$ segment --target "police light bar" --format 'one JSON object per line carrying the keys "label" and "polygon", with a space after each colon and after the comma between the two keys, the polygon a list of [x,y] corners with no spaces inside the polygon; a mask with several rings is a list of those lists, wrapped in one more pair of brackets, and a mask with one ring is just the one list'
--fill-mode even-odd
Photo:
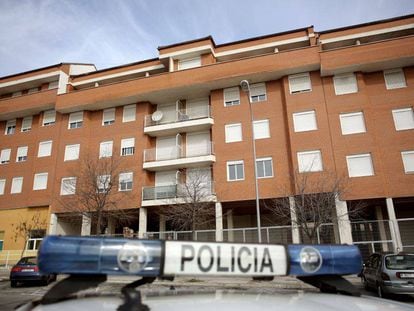
{"label": "police light bar", "polygon": [[38,256],[39,270],[44,273],[67,274],[86,274],[131,275],[149,277],[190,275],[197,276],[279,276],[292,275],[301,276],[334,274],[339,275],[360,273],[362,265],[362,260],[359,250],[356,246],[340,245],[293,245],[222,243],[148,240],[137,240],[120,238],[92,237],[48,236],[42,242]]}

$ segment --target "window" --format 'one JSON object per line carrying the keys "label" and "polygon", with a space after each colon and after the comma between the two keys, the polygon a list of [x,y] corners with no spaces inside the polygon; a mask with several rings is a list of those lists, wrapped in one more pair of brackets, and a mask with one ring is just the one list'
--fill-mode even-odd
{"label": "window", "polygon": [[403,160],[404,170],[406,174],[410,173],[414,173],[414,151],[403,151],[405,152],[401,152],[402,160]]}
{"label": "window", "polygon": [[34,177],[33,190],[43,190],[47,189],[48,173],[37,173],[39,174],[35,174]]}
{"label": "window", "polygon": [[136,119],[136,105],[134,104],[135,105],[131,105],[125,106],[123,108],[123,122],[128,122],[135,121]]}
{"label": "window", "polygon": [[232,87],[234,88],[230,88],[224,89],[224,106],[228,107],[230,106],[239,105],[240,103],[240,97],[239,88],[237,87]]}
{"label": "window", "polygon": [[83,123],[83,111],[81,111],[79,112],[71,113],[69,116],[69,120],[68,129],[70,129],[81,128]]}
{"label": "window", "polygon": [[374,175],[373,165],[372,163],[371,154],[369,153],[367,154],[360,154],[356,155],[346,156],[346,158],[348,169],[349,177],[353,177],[370,176]]}
{"label": "window", "polygon": [[229,161],[231,162],[227,162],[227,180],[230,181],[244,180],[244,162],[242,161]]}
{"label": "window", "polygon": [[0,179],[0,195],[4,195],[5,189],[6,179]]}
{"label": "window", "polygon": [[110,178],[111,180],[110,175],[101,175],[97,177],[97,192],[100,193],[106,193],[110,191],[110,185],[111,187]]}
{"label": "window", "polygon": [[403,70],[400,68],[401,69],[396,69],[384,71],[384,77],[386,88],[387,89],[394,89],[406,87],[406,82]]}
{"label": "window", "polygon": [[1,149],[0,158],[0,164],[6,164],[10,162],[11,149],[3,149],[2,151]]}
{"label": "window", "polygon": [[225,125],[225,139],[226,143],[228,143],[242,141],[242,130],[241,123],[237,123],[239,124],[231,124]]}
{"label": "window", "polygon": [[358,133],[362,133],[366,132],[365,124],[364,119],[363,112],[357,112],[355,113],[348,113],[340,114],[340,121],[342,133],[344,135],[354,134]]}
{"label": "window", "polygon": [[200,56],[198,57],[192,58],[180,60],[178,62],[178,70],[190,69],[191,68],[200,67],[201,65],[201,58]]}
{"label": "window", "polygon": [[317,130],[316,113],[313,109],[312,111],[308,111],[296,113],[293,113],[293,117],[294,129],[295,132],[303,132],[308,131]]}
{"label": "window", "polygon": [[5,232],[4,231],[0,231],[0,251],[4,250],[3,249],[4,235]]}
{"label": "window", "polygon": [[29,237],[26,248],[28,250],[35,250],[39,249],[39,248],[44,236],[46,235],[46,230],[42,229],[38,229],[34,230],[30,230]]}
{"label": "window", "polygon": [[106,142],[101,142],[100,145],[99,158],[107,157],[111,157],[112,155],[113,141],[104,141]]}
{"label": "window", "polygon": [[46,157],[51,155],[52,147],[52,141],[44,141],[39,143],[38,156],[39,157]]}
{"label": "window", "polygon": [[348,73],[350,74],[345,74],[334,76],[333,78],[335,93],[336,95],[340,95],[354,93],[358,92],[357,80],[355,74],[353,73]]}
{"label": "window", "polygon": [[49,83],[48,88],[49,89],[53,89],[58,88],[59,81],[53,81]]}
{"label": "window", "polygon": [[5,135],[11,135],[15,133],[16,125],[16,119],[12,120],[8,120],[6,123]]}
{"label": "window", "polygon": [[71,195],[76,193],[76,184],[77,178],[75,177],[63,177],[61,181],[61,187],[60,194],[63,195]]}
{"label": "window", "polygon": [[261,101],[265,101],[267,99],[266,92],[266,84],[264,83],[257,83],[259,84],[254,84],[250,86],[250,98],[252,103]]}
{"label": "window", "polygon": [[257,174],[257,178],[266,178],[273,177],[273,169],[272,158],[268,157],[270,158],[260,158],[256,160],[256,166]]}
{"label": "window", "polygon": [[126,173],[121,173],[119,176],[119,191],[130,191],[132,190],[133,182],[133,174],[132,172],[128,172]]}
{"label": "window", "polygon": [[313,150],[315,151],[298,152],[297,155],[299,167],[299,171],[300,173],[305,172],[314,172],[321,171],[323,170],[321,152],[320,150]]}
{"label": "window", "polygon": [[23,178],[24,177],[15,177],[12,179],[11,194],[20,193],[22,192]]}
{"label": "window", "polygon": [[12,93],[12,97],[17,97],[22,95],[22,91],[17,91]]}
{"label": "window", "polygon": [[39,87],[33,87],[35,88],[31,88],[28,90],[28,94],[30,94],[35,93],[39,91]]}
{"label": "window", "polygon": [[23,118],[22,122],[21,131],[22,132],[26,132],[31,130],[32,124],[32,120],[33,120],[32,116],[30,116]]}
{"label": "window", "polygon": [[135,148],[134,147],[135,139],[133,138],[128,138],[126,139],[122,139],[121,142],[121,156],[126,156],[133,155],[134,153]]}
{"label": "window", "polygon": [[396,130],[398,131],[403,130],[414,129],[414,117],[413,108],[403,108],[405,109],[400,109],[392,110],[393,117]]}
{"label": "window", "polygon": [[80,145],[81,144],[74,144],[72,145],[67,145],[65,148],[64,162],[65,161],[75,160],[79,159]]}
{"label": "window", "polygon": [[269,120],[259,120],[253,122],[253,133],[254,139],[261,139],[268,138],[270,137],[269,124]]}
{"label": "window", "polygon": [[111,108],[109,109],[105,109],[103,112],[103,116],[102,125],[104,126],[113,124],[115,121],[115,108]]}
{"label": "window", "polygon": [[49,110],[44,112],[43,111],[43,115],[42,126],[47,126],[55,124],[56,116],[56,111],[54,110]]}
{"label": "window", "polygon": [[28,147],[26,146],[22,146],[24,147],[18,147],[17,151],[16,162],[23,162],[27,160]]}
{"label": "window", "polygon": [[289,89],[291,94],[303,92],[307,92],[312,90],[311,83],[311,81],[309,73],[303,73],[301,74],[291,75],[288,77],[289,85]]}

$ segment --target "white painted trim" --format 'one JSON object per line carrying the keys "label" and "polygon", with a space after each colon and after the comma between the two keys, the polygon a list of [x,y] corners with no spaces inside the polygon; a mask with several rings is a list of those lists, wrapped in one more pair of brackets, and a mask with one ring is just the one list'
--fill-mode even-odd
{"label": "white painted trim", "polygon": [[166,131],[179,129],[184,128],[188,128],[198,126],[207,125],[211,125],[215,124],[213,119],[209,117],[205,117],[205,118],[196,119],[187,121],[183,121],[179,122],[162,124],[160,125],[148,126],[144,127],[144,133],[147,134],[154,134],[154,133]]}
{"label": "white painted trim", "polygon": [[61,71],[60,73],[58,85],[58,89],[57,94],[62,94],[66,93],[66,87],[69,81],[69,75]]}
{"label": "white painted trim", "polygon": [[7,87],[20,84],[37,80],[51,77],[56,76],[60,76],[58,75],[62,72],[60,71],[56,71],[48,73],[47,73],[29,77],[11,81],[2,83],[0,83],[0,88]]}
{"label": "white painted trim", "polygon": [[[180,204],[189,203],[183,198],[169,198],[165,199],[145,200],[141,200],[141,206],[145,207],[150,206],[167,205]],[[200,200],[200,202],[217,202],[217,198],[216,196],[212,194],[212,195],[206,197]]]}
{"label": "white painted trim", "polygon": [[144,162],[143,167],[145,169],[149,169],[164,168],[168,167],[169,168],[174,169],[177,167],[188,166],[186,165],[201,163],[209,162],[213,162],[217,161],[215,155],[206,155],[202,156],[199,156],[182,158],[178,159],[166,160],[160,160],[149,162]]}
{"label": "white painted trim", "polygon": [[337,37],[326,39],[320,40],[320,44],[325,44],[335,42],[354,39],[370,36],[388,33],[391,32],[404,30],[414,28],[414,23],[410,24],[398,26],[387,28],[376,30],[364,32],[353,34]]}
{"label": "white painted trim", "polygon": [[278,46],[292,43],[301,42],[309,40],[309,36],[305,36],[301,37],[271,42],[262,44],[249,47],[232,50],[221,52],[216,53],[215,55],[216,57],[220,57],[235,54],[247,52],[265,48],[268,48]]}
{"label": "white painted trim", "polygon": [[211,45],[203,45],[205,46],[196,47],[192,48],[169,53],[163,54],[159,56],[159,59],[162,59],[170,57],[176,58],[178,56],[186,56],[186,54],[191,54],[191,53],[207,51],[211,51],[212,54],[215,55],[215,53],[213,50]]}
{"label": "white painted trim", "polygon": [[160,69],[164,68],[165,66],[161,64],[162,65],[157,65],[140,68],[123,72],[114,74],[107,75],[82,81],[71,83],[71,85],[76,86],[77,86],[85,84],[92,83],[104,80],[121,77],[128,75],[149,71]]}

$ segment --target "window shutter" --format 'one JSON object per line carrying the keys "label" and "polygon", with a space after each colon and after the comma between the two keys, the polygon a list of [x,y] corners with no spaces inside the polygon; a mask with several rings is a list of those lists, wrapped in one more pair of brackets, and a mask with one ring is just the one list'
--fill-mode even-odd
{"label": "window shutter", "polygon": [[38,173],[40,174],[35,174],[34,179],[33,191],[34,190],[42,190],[47,189],[47,187],[48,173]]}
{"label": "window shutter", "polygon": [[59,81],[52,81],[54,82],[50,82],[48,86],[48,89],[53,89],[58,88]]}
{"label": "window shutter", "polygon": [[297,155],[299,167],[299,172],[310,172],[321,171],[323,170],[321,152],[320,150],[316,150],[314,151],[298,152]]}
{"label": "window shutter", "polygon": [[269,121],[267,120],[259,120],[253,122],[253,131],[254,139],[261,139],[270,137],[269,126]]}
{"label": "window shutter", "polygon": [[[4,194],[6,181],[5,179],[0,179],[0,195],[3,195]],[[1,240],[1,236],[0,238]]]}
{"label": "window shutter", "polygon": [[128,173],[123,173],[119,174],[119,191],[133,190],[132,189],[133,177],[133,173],[131,172],[126,172]]}
{"label": "window shutter", "polygon": [[386,87],[386,89],[393,89],[407,87],[406,82],[403,70],[401,69],[393,69],[395,70],[384,71],[384,76]]}
{"label": "window shutter", "polygon": [[356,77],[354,73],[350,73],[352,74],[346,74],[342,75],[334,76],[333,80],[334,82],[335,94],[338,95],[353,93],[359,92],[358,91],[357,82]]}
{"label": "window shutter", "polygon": [[60,194],[63,195],[68,195],[75,194],[76,192],[76,186],[77,178],[75,177],[66,177],[61,179],[61,190]]}
{"label": "window shutter", "polygon": [[65,152],[64,161],[75,160],[79,158],[80,145],[79,144],[75,144],[73,145],[67,145],[65,149]]}
{"label": "window shutter", "polygon": [[414,116],[413,109],[411,108],[403,108],[405,109],[401,109],[393,110],[392,112],[396,130],[398,131],[401,130],[413,129],[414,127]]}
{"label": "window shutter", "polygon": [[345,135],[358,133],[362,133],[366,132],[365,124],[364,119],[363,112],[358,112],[356,113],[352,113],[342,114],[340,115],[340,119],[342,134]]}
{"label": "window shutter", "polygon": [[190,69],[191,68],[200,67],[201,65],[201,57],[195,57],[195,58],[179,60],[178,63],[178,70]]}
{"label": "window shutter", "polygon": [[257,83],[259,84],[254,84],[250,86],[250,94],[252,97],[255,96],[266,95],[266,87],[265,83]]}
{"label": "window shutter", "polygon": [[4,149],[1,151],[0,158],[0,164],[2,164],[9,163],[10,161],[11,149]]}
{"label": "window shutter", "polygon": [[294,131],[297,132],[302,132],[306,131],[317,130],[316,115],[315,111],[313,111],[315,110],[297,113],[293,113]]}
{"label": "window shutter", "polygon": [[100,145],[100,158],[105,157],[110,157],[112,156],[113,142],[114,141],[105,141],[107,142],[102,142]]}
{"label": "window shutter", "polygon": [[12,195],[14,193],[20,193],[22,192],[23,178],[24,177],[16,177],[12,179],[12,184],[11,191]]}
{"label": "window shutter", "polygon": [[25,161],[27,158],[28,147],[26,146],[22,146],[24,147],[18,147],[17,151],[16,162],[18,162]]}
{"label": "window shutter", "polygon": [[125,139],[122,139],[121,143],[121,147],[123,148],[127,148],[134,147],[134,145],[135,139],[133,138],[129,138]]}
{"label": "window shutter", "polygon": [[136,105],[134,104],[135,105],[131,105],[125,106],[123,108],[123,122],[128,122],[135,121],[136,117]]}
{"label": "window shutter", "polygon": [[242,141],[242,128],[240,123],[238,124],[230,124],[225,126],[225,139],[226,143]]}
{"label": "window shutter", "polygon": [[48,110],[43,112],[43,121],[42,125],[45,126],[54,124],[56,119],[56,114],[55,110]]}
{"label": "window shutter", "polygon": [[23,118],[21,130],[21,132],[25,132],[31,130],[32,124],[32,120],[33,120],[32,116],[27,117]]}
{"label": "window shutter", "polygon": [[45,142],[40,142],[39,145],[38,153],[38,157],[42,157],[49,156],[51,155],[52,143],[52,141],[43,141]]}
{"label": "window shutter", "polygon": [[300,92],[311,91],[311,82],[309,73],[302,73],[304,74],[291,75],[288,77],[289,83],[290,93],[296,93]]}
{"label": "window shutter", "polygon": [[234,88],[230,88],[224,89],[224,102],[225,106],[229,106],[236,105],[240,104],[240,96],[239,87],[232,87]]}
{"label": "window shutter", "polygon": [[114,123],[115,117],[115,108],[110,108],[112,109],[105,109],[103,112],[103,118],[102,125],[109,125]]}
{"label": "window shutter", "polygon": [[360,155],[356,155],[348,156],[346,157],[348,168],[349,177],[353,177],[370,176],[374,175],[373,166],[371,156],[371,154],[358,154]]}
{"label": "window shutter", "polygon": [[414,151],[404,151],[406,152],[401,152],[404,168],[405,173],[414,173]]}

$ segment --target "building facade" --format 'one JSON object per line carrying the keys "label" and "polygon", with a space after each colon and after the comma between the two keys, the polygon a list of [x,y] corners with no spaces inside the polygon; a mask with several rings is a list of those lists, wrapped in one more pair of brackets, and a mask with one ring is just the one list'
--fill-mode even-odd
{"label": "building facade", "polygon": [[[348,188],[335,201],[335,214],[344,216],[328,233],[325,242],[358,243],[359,237],[376,228],[378,234],[369,240],[381,246],[392,240],[394,248],[410,247],[414,232],[410,234],[410,223],[398,220],[414,218],[414,16],[398,18],[316,33],[311,27],[218,45],[209,37],[158,48],[158,58],[101,70],[89,64],[61,64],[0,78],[0,237],[3,249],[15,249],[19,247],[13,238],[13,225],[35,211],[47,219],[45,233],[54,234],[96,234],[93,219],[86,216],[75,218],[63,203],[77,194],[81,184],[75,175],[87,158],[102,161],[115,157],[120,165],[115,189],[120,196],[118,209],[130,212],[129,225],[117,223],[116,213],[106,216],[103,222],[107,234],[123,234],[126,226],[144,238],[150,233],[174,231],[160,211],[185,204],[182,193],[188,184],[198,180],[203,192],[202,201],[210,202],[215,214],[215,224],[201,229],[213,229],[216,240],[236,240],[237,228],[253,228],[257,227],[257,197],[261,214],[261,225],[266,228],[282,225],[265,207],[273,200],[284,198],[293,203],[298,190],[297,179],[306,176],[310,193],[318,190],[319,181],[329,174],[344,181]],[[289,226],[285,233],[269,239],[269,230],[263,232],[265,242],[307,242],[295,226]],[[357,203],[363,202],[364,222],[359,223],[348,211]],[[239,87],[242,80],[248,81],[247,93]],[[258,239],[252,229],[250,239]]]}

